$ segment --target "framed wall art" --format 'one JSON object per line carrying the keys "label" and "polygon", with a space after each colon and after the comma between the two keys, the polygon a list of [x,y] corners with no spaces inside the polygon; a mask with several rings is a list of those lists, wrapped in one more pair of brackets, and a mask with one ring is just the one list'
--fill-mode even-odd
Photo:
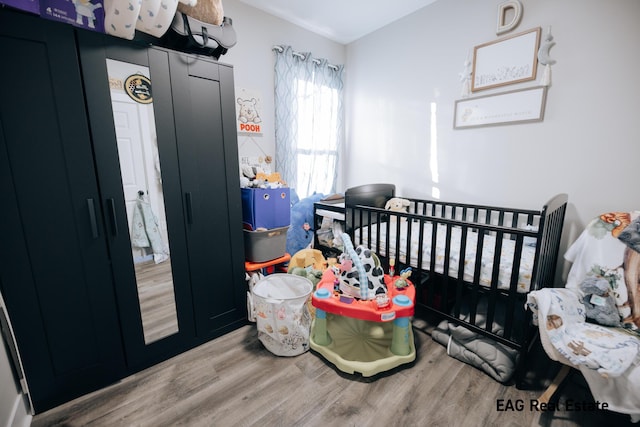
{"label": "framed wall art", "polygon": [[537,61],[537,53],[540,41],[540,27],[476,46],[474,52],[471,83],[473,92],[536,79]]}
{"label": "framed wall art", "polygon": [[502,93],[458,100],[455,104],[454,117],[454,129],[460,129],[503,124],[510,124],[543,121],[547,87],[542,85],[530,88],[515,90]]}

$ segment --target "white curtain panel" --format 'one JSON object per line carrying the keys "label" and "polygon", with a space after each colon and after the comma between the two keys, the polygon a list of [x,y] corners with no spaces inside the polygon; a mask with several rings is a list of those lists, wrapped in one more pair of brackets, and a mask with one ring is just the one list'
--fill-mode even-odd
{"label": "white curtain panel", "polygon": [[296,52],[289,46],[274,46],[276,56],[275,69],[275,108],[276,168],[291,188],[295,188],[298,195],[303,198],[316,193],[329,194],[335,192],[339,168],[339,162],[344,136],[343,91],[343,66],[329,64],[326,59],[316,59],[309,53]]}

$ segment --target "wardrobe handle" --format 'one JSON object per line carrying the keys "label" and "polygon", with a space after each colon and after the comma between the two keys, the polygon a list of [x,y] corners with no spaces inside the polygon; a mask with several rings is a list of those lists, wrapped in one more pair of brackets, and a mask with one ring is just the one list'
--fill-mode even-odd
{"label": "wardrobe handle", "polygon": [[90,222],[91,230],[93,239],[97,239],[99,236],[96,216],[94,199],[91,198],[86,200],[87,201],[87,205]]}
{"label": "wardrobe handle", "polygon": [[109,198],[108,200],[107,198],[107,203],[108,209],[110,213],[111,226],[112,234],[114,237],[118,235],[118,227],[116,217],[116,213],[115,202],[113,198]]}
{"label": "wardrobe handle", "polygon": [[193,220],[192,201],[192,197],[191,192],[186,192],[185,195],[185,203],[186,207],[187,223],[189,224],[193,224]]}

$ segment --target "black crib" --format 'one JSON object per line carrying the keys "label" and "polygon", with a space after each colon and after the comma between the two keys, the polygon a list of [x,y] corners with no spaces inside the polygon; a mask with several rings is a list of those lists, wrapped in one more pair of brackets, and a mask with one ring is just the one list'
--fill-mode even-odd
{"label": "black crib", "polygon": [[[548,201],[541,210],[520,209],[416,199],[410,199],[408,213],[392,212],[380,207],[381,192],[387,198],[394,195],[388,184],[375,184],[361,187],[367,190],[364,195],[355,189],[346,191],[346,228],[355,246],[362,244],[377,252],[386,272],[393,263],[397,274],[406,267],[412,267],[411,279],[416,286],[416,316],[430,320],[445,319],[516,350],[518,357],[515,379],[517,386],[524,370],[526,356],[536,332],[524,307],[528,292],[548,286],[553,286],[563,225],[567,203],[567,194],[559,194]],[[476,321],[478,304],[482,299],[484,310],[482,324]],[[503,325],[499,334],[493,333],[495,321]]]}

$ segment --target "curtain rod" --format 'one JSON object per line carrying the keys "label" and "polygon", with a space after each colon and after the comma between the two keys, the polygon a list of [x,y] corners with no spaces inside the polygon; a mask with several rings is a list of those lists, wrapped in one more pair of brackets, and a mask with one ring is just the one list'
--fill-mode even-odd
{"label": "curtain rod", "polygon": [[[298,57],[303,60],[305,59],[305,55],[302,53],[296,51],[292,51],[292,55]],[[281,53],[285,51],[284,50],[283,46],[278,45],[274,45],[272,49],[277,51]],[[337,71],[339,67],[335,65],[327,63],[327,67],[332,69],[335,71]],[[320,65],[321,61],[318,59],[312,59],[312,62],[317,65]]]}

